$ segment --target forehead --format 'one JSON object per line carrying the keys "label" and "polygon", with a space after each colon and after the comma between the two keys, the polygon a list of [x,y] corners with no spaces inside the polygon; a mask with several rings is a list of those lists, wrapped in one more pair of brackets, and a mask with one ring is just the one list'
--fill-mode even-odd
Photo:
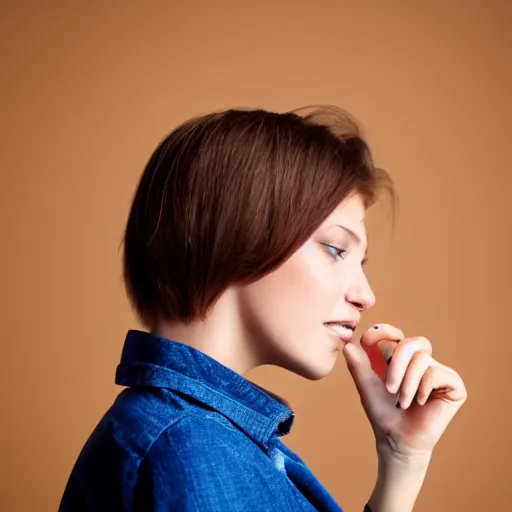
{"label": "forehead", "polygon": [[337,224],[341,224],[357,234],[364,243],[366,240],[366,232],[365,219],[366,209],[362,197],[358,195],[353,195],[346,199],[335,208],[331,213],[323,222],[319,229],[330,229]]}

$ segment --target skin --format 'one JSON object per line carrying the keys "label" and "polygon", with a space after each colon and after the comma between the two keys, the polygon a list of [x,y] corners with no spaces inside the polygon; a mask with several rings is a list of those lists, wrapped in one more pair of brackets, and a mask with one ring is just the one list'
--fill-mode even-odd
{"label": "skin", "polygon": [[[188,344],[204,352],[243,376],[253,368],[265,364],[277,365],[311,380],[324,378],[332,369],[344,345],[322,323],[338,319],[359,319],[362,312],[375,304],[375,297],[362,268],[367,242],[364,223],[365,209],[362,199],[357,194],[341,203],[324,221],[306,242],[279,268],[256,282],[246,286],[231,286],[221,297],[204,323],[199,321],[186,326],[162,322],[152,331],[162,336]],[[335,224],[344,226],[360,236],[359,244],[347,232]],[[336,248],[348,251],[341,256],[336,254]]]}
{"label": "skin", "polygon": [[[377,481],[369,502],[373,512],[408,512],[412,510],[426,473],[434,447],[467,397],[464,383],[457,372],[433,359],[431,341],[421,336],[408,337],[397,327],[387,324],[378,324],[364,332],[360,339],[344,344],[323,323],[335,320],[360,319],[362,313],[375,304],[375,297],[363,270],[368,241],[365,226],[365,208],[362,198],[357,194],[349,197],[332,212],[305,243],[283,264],[269,275],[247,286],[231,286],[221,297],[206,320],[187,325],[173,324],[160,320],[150,332],[157,335],[193,346],[240,374],[244,375],[255,367],[266,364],[279,366],[311,380],[321,379],[331,371],[338,357],[342,352],[375,436],[379,463]],[[384,361],[393,354],[389,367]],[[351,236],[348,231],[335,225],[340,225],[355,233]],[[340,255],[336,249],[346,251]]]}

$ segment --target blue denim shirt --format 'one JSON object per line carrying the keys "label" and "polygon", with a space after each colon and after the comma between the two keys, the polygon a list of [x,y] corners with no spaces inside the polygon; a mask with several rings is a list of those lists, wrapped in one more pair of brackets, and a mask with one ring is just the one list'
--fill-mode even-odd
{"label": "blue denim shirt", "polygon": [[282,399],[266,391],[204,353],[187,345],[137,330],[129,330],[116,375],[116,383],[127,387],[119,395],[86,442],[72,471],[59,508],[60,512],[216,511],[220,512],[299,511],[343,511],[302,460],[279,439],[289,433],[294,419],[294,412]]}

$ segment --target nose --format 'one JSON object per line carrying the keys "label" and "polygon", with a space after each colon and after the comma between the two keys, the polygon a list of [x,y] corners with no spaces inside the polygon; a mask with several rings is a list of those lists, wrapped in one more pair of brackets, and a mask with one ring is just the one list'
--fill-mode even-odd
{"label": "nose", "polygon": [[346,296],[346,300],[353,304],[359,311],[363,311],[368,309],[375,305],[376,299],[375,295],[367,279],[363,274],[362,279],[352,285],[347,291]]}

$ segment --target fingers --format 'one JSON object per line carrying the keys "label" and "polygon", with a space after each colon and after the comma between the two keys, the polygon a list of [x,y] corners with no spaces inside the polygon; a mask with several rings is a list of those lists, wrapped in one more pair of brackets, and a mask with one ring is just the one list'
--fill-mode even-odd
{"label": "fingers", "polygon": [[467,399],[467,392],[462,379],[454,370],[439,363],[428,353],[424,351],[416,351],[412,356],[407,366],[405,374],[397,391],[398,393],[400,407],[405,410],[410,407],[415,399],[418,405],[423,406],[429,399],[441,399],[449,402],[462,404]]}
{"label": "fingers", "polygon": [[405,335],[401,330],[389,324],[376,324],[371,328],[364,332],[361,338],[361,345],[370,358],[372,366],[382,382],[385,382],[388,369],[388,365],[386,361],[393,353],[397,345],[398,341],[404,339]]}
{"label": "fingers", "polygon": [[364,409],[372,422],[379,421],[379,416],[383,411],[382,404],[388,402],[392,408],[396,400],[392,395],[388,393],[385,387],[377,375],[373,371],[368,357],[364,350],[356,344],[348,343],[344,347],[343,351],[346,359],[348,368],[351,374],[362,403]]}
{"label": "fingers", "polygon": [[398,344],[394,352],[387,372],[386,385],[389,392],[396,393],[401,385],[410,362],[416,352],[425,352],[428,356],[432,356],[432,344],[426,337],[415,337],[413,338],[408,338],[398,343]]}
{"label": "fingers", "polygon": [[371,346],[376,344],[383,340],[392,340],[399,341],[405,338],[403,331],[393,325],[380,323],[382,324],[376,324],[371,328],[364,332],[361,338],[361,344],[364,345]]}
{"label": "fingers", "polygon": [[[433,349],[430,340],[422,336],[406,338],[402,330],[392,325],[380,323],[364,332],[361,338],[361,346],[368,357],[364,362],[372,366],[375,373],[385,385],[387,392],[394,396],[398,396],[398,400],[402,409],[408,409],[415,400],[420,405],[424,405],[430,397],[443,398],[447,401],[464,401],[467,396],[463,381],[454,370],[439,363],[432,356]],[[358,379],[370,378],[366,373]],[[378,388],[376,379],[374,385]]]}
{"label": "fingers", "polygon": [[460,375],[451,369],[434,361],[435,364],[428,367],[424,373],[418,388],[417,395],[417,400],[420,405],[424,405],[429,397],[435,398],[462,405],[467,398],[467,391]]}
{"label": "fingers", "polygon": [[424,405],[431,393],[434,388],[433,379],[433,371],[428,368],[422,377],[418,387],[417,397],[417,401],[419,405]]}
{"label": "fingers", "polygon": [[[421,351],[414,353],[409,363],[399,391],[399,404],[402,409],[406,409],[410,406],[421,383],[433,360],[427,352]],[[427,393],[428,386],[425,385],[423,389],[423,393]],[[425,403],[431,391],[429,391],[425,398]]]}

